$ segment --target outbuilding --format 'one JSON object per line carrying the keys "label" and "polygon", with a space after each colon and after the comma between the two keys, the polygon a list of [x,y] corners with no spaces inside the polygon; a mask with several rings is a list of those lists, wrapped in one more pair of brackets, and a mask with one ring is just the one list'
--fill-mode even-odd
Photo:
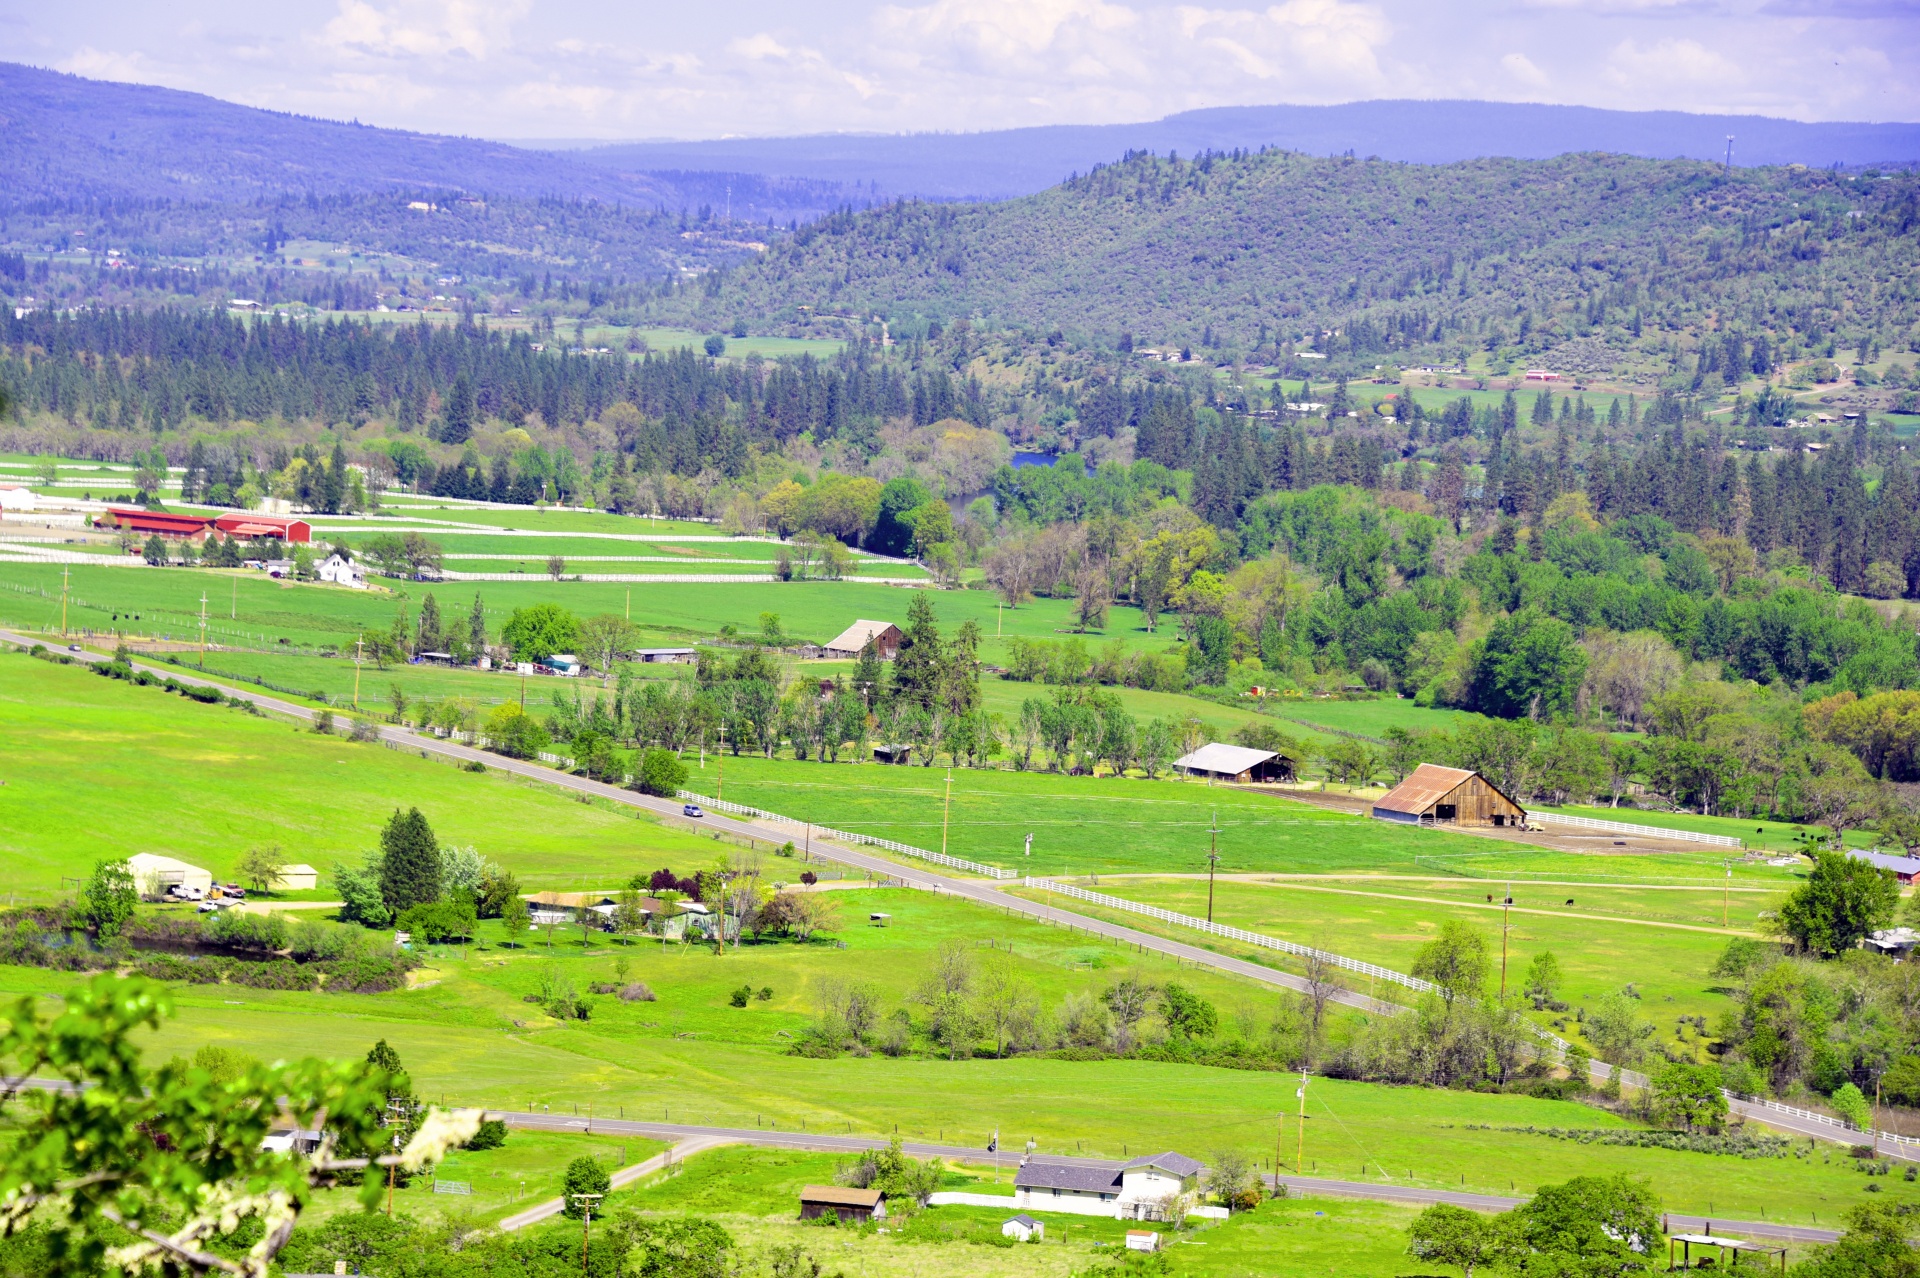
{"label": "outbuilding", "polygon": [[166,539],[201,540],[207,536],[214,522],[211,518],[160,511],[152,511],[135,508],[111,507],[99,521],[102,526],[124,529],[135,533],[158,534]]}
{"label": "outbuilding", "polygon": [[275,538],[290,543],[310,543],[312,539],[311,525],[302,519],[249,512],[234,512],[217,517],[213,522],[214,527],[229,536],[253,539],[264,537]]}
{"label": "outbuilding", "polygon": [[1208,779],[1240,783],[1282,782],[1293,780],[1297,771],[1296,761],[1276,752],[1220,743],[1211,743],[1175,760],[1172,765],[1175,771]]}
{"label": "outbuilding", "polygon": [[31,489],[23,485],[0,485],[0,511],[7,511],[29,514],[36,510],[36,498]]}
{"label": "outbuilding", "polygon": [[894,659],[904,635],[897,625],[887,621],[857,620],[837,637],[825,645],[822,650],[825,657],[831,659],[856,659],[870,640],[873,644],[880,660]]}
{"label": "outbuilding", "polygon": [[1380,819],[1409,824],[1493,827],[1524,826],[1526,810],[1477,772],[1422,763],[1401,783],[1373,804],[1372,815]]}
{"label": "outbuilding", "polygon": [[886,1220],[886,1211],[883,1192],[879,1190],[834,1186],[807,1185],[800,1193],[800,1219],[814,1219],[833,1214],[843,1223],[854,1224]]}
{"label": "outbuilding", "polygon": [[318,873],[314,867],[303,863],[298,863],[283,866],[273,884],[275,891],[300,891],[317,889]]}
{"label": "outbuilding", "polygon": [[1848,849],[1848,856],[1894,874],[1903,886],[1912,884],[1920,873],[1920,859],[1861,849]]}
{"label": "outbuilding", "polygon": [[634,650],[633,656],[636,661],[644,663],[676,663],[691,664],[696,661],[697,653],[693,647],[684,648],[644,648]]}
{"label": "outbuilding", "polygon": [[206,891],[212,887],[213,877],[208,870],[168,856],[139,852],[129,857],[127,864],[138,891],[145,897],[161,897],[175,886]]}
{"label": "outbuilding", "polygon": [[1157,1252],[1160,1248],[1160,1236],[1158,1232],[1147,1230],[1128,1230],[1126,1236],[1125,1243],[1126,1249],[1130,1251]]}
{"label": "outbuilding", "polygon": [[1023,1213],[1018,1214],[1004,1222],[1001,1231],[1002,1235],[1023,1243],[1035,1240],[1044,1240],[1045,1233],[1044,1224]]}

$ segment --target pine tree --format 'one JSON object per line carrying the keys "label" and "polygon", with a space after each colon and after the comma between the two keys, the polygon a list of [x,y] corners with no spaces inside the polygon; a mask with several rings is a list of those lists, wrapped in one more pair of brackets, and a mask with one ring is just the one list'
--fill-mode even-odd
{"label": "pine tree", "polygon": [[932,604],[926,592],[915,592],[909,604],[908,621],[894,661],[893,682],[895,694],[910,704],[931,712],[940,693],[944,663],[944,651]]}
{"label": "pine tree", "polygon": [[443,622],[434,596],[429,592],[423,599],[416,636],[416,651],[440,651],[444,643]]}
{"label": "pine tree", "polygon": [[385,903],[396,915],[416,905],[435,902],[440,896],[440,859],[437,841],[429,824],[417,808],[410,808],[404,815],[397,808],[382,833],[381,893]]}
{"label": "pine tree", "polygon": [[487,641],[487,631],[484,606],[481,596],[476,592],[468,624],[470,642],[476,657],[484,652]]}
{"label": "pine tree", "polygon": [[869,710],[881,701],[884,690],[885,671],[872,637],[862,646],[852,677],[852,686],[859,694]]}

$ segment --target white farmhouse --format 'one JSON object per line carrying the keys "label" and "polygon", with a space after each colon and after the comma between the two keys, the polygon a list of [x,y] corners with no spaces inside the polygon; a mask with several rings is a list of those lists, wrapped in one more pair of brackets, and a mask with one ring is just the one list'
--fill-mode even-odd
{"label": "white farmhouse", "polygon": [[366,589],[366,582],[363,568],[357,561],[343,556],[336,551],[318,566],[317,573],[321,581],[357,589]]}

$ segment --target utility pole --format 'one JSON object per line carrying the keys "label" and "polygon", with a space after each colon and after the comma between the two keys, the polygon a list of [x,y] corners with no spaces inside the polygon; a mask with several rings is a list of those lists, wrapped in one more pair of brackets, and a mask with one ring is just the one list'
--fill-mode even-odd
{"label": "utility pole", "polygon": [[1214,883],[1218,857],[1217,848],[1217,808],[1213,813],[1210,828],[1209,875],[1209,890],[1207,919],[1210,924],[1213,920],[1214,900]]}
{"label": "utility pole", "polygon": [[1730,863],[1723,863],[1725,874],[1725,878],[1723,882],[1723,928],[1729,926],[1730,893],[1731,868]]}
{"label": "utility pole", "polygon": [[355,676],[355,681],[353,699],[353,705],[356,711],[358,710],[358,702],[361,664],[364,656],[364,637],[356,639]]}
{"label": "utility pole", "polygon": [[64,640],[68,635],[67,609],[70,577],[70,565],[64,565],[63,570],[63,582],[61,604],[61,635]]}
{"label": "utility pole", "polygon": [[1726,155],[1723,172],[1730,174],[1731,162],[1731,156],[1735,135],[1727,135],[1726,140],[1727,144],[1726,151]]}
{"label": "utility pole", "polygon": [[1501,985],[1500,996],[1503,1001],[1507,987],[1508,951],[1508,938],[1510,910],[1512,902],[1510,882],[1506,887],[1503,899],[1502,950]]}
{"label": "utility pole", "polygon": [[604,1197],[597,1193],[577,1193],[569,1196],[581,1204],[583,1209],[583,1274],[590,1273],[589,1265],[590,1225],[593,1201]]}
{"label": "utility pole", "polygon": [[630,622],[631,616],[631,588],[629,585],[625,592],[625,619]]}
{"label": "utility pole", "polygon": [[725,725],[723,720],[720,733],[721,741],[721,748],[717,758],[718,778],[716,790],[716,801],[723,799],[724,793]]}
{"label": "utility pole", "polygon": [[[201,611],[199,619],[200,637],[200,647],[199,666],[204,671],[207,642],[207,596],[204,590],[201,601]],[[64,603],[63,606],[63,635],[65,630],[64,617]]]}
{"label": "utility pole", "polygon": [[948,767],[945,788],[945,797],[943,803],[943,818],[941,852],[943,856],[947,854],[952,778],[952,768]]}
{"label": "utility pole", "polygon": [[237,620],[237,583],[238,579],[237,576],[232,579],[232,595],[230,601],[230,620]]}
{"label": "utility pole", "polygon": [[1296,1174],[1303,1174],[1304,1166],[1303,1160],[1304,1140],[1304,1116],[1306,1092],[1309,1074],[1303,1069],[1299,1088],[1295,1091],[1299,1102],[1297,1123]]}

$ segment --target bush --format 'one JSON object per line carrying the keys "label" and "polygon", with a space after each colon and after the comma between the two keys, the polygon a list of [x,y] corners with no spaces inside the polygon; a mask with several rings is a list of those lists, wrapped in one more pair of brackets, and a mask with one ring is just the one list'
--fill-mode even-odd
{"label": "bush", "polygon": [[676,797],[688,778],[688,769],[675,752],[662,748],[648,748],[642,755],[633,788],[647,794],[668,798]]}
{"label": "bush", "polygon": [[729,1000],[730,1007],[738,1008],[745,1008],[754,993],[750,985],[744,985],[730,993]]}
{"label": "bush", "polygon": [[484,1150],[498,1148],[505,1144],[508,1129],[504,1121],[489,1119],[483,1121],[474,1136],[466,1143],[465,1148],[471,1150]]}
{"label": "bush", "polygon": [[645,982],[629,982],[619,990],[618,996],[622,1002],[656,1002],[656,995]]}

